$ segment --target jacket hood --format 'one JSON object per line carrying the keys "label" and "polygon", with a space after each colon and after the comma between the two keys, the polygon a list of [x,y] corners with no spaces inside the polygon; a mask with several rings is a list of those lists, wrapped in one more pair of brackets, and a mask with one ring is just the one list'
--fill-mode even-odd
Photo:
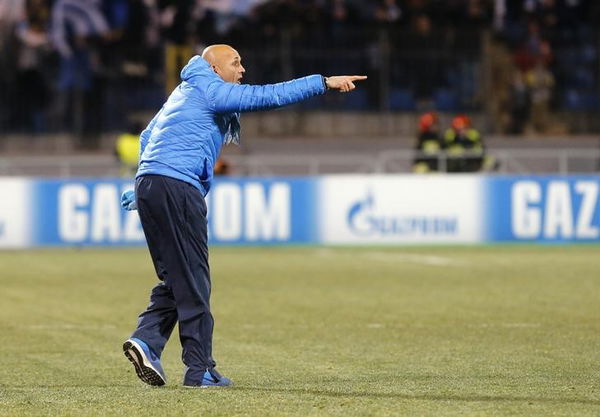
{"label": "jacket hood", "polygon": [[206,74],[207,71],[212,71],[210,65],[205,59],[198,55],[197,55],[190,59],[190,60],[182,70],[180,75],[183,81],[187,81],[191,78],[202,74]]}

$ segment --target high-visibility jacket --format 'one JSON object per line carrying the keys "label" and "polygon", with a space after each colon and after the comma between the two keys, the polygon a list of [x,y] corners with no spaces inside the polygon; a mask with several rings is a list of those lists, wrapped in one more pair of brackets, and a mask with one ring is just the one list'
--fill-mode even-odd
{"label": "high-visibility jacket", "polygon": [[122,164],[131,167],[135,167],[138,165],[138,161],[140,152],[140,140],[139,136],[131,133],[124,133],[119,136],[117,140],[116,147],[117,156]]}

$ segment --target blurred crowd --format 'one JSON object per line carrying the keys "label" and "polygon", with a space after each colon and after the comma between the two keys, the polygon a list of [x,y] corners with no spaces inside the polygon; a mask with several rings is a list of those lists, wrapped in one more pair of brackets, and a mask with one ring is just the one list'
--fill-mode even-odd
{"label": "blurred crowd", "polygon": [[506,131],[515,134],[526,132],[546,133],[553,128],[551,108],[569,111],[596,111],[600,109],[600,92],[598,76],[599,60],[598,18],[600,7],[599,1],[538,0],[540,1],[524,1],[522,9],[507,8],[503,25],[499,29],[499,34],[510,50],[513,70],[505,72],[511,77],[506,98],[509,116]]}
{"label": "blurred crowd", "polygon": [[316,72],[328,74],[343,72],[369,73],[368,87],[344,98],[308,101],[306,106],[361,110],[426,110],[453,111],[483,109],[481,33],[490,31],[510,49],[516,70],[506,88],[511,97],[506,102],[510,132],[521,133],[529,126],[541,131],[547,128],[550,109],[559,105],[574,109],[593,108],[598,104],[588,93],[598,86],[598,40],[593,29],[598,23],[600,2],[590,0],[39,0],[0,0],[0,131],[72,131],[84,137],[127,126],[129,114],[148,108],[155,109],[178,82],[179,70],[191,56],[210,43],[231,43],[242,53],[247,71],[246,82],[265,83]]}

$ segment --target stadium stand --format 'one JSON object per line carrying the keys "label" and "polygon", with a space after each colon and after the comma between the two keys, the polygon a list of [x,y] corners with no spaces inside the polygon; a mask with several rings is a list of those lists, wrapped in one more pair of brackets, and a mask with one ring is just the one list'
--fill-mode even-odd
{"label": "stadium stand", "polygon": [[[595,133],[600,132],[599,28],[600,5],[592,0],[550,1],[467,0],[444,2],[424,0],[370,1],[338,0],[286,0],[211,2],[207,1],[71,0],[0,0],[0,152],[8,155],[28,152],[67,155],[89,152],[111,153],[117,133],[123,131],[132,119],[143,123],[159,107],[175,82],[178,71],[190,56],[208,44],[219,42],[234,44],[243,56],[248,83],[267,83],[316,72],[330,74],[341,70],[369,74],[369,81],[352,95],[326,95],[273,114],[244,115],[244,140],[248,145],[238,153],[251,152],[254,142],[283,137],[353,141],[388,143],[396,150],[412,149],[418,115],[426,111],[437,111],[446,124],[456,113],[467,112],[489,140],[490,149],[511,147],[514,141],[502,135],[553,139],[528,141],[545,148],[547,143],[558,140],[563,148],[597,149]],[[588,134],[587,139],[571,140],[569,134]]]}

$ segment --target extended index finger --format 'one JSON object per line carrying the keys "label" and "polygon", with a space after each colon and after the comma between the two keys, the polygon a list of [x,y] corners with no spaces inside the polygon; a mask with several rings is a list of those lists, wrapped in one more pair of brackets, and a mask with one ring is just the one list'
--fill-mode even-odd
{"label": "extended index finger", "polygon": [[367,78],[367,76],[363,75],[352,75],[354,76],[349,76],[349,77],[351,81],[355,81],[366,80]]}

